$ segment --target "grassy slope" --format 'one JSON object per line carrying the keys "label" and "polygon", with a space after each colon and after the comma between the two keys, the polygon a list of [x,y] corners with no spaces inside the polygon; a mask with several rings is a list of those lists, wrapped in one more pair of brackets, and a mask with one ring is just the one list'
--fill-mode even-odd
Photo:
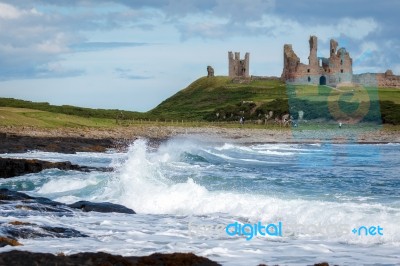
{"label": "grassy slope", "polygon": [[116,124],[114,119],[98,118],[89,118],[71,115],[56,113],[24,108],[0,107],[0,126],[33,126],[46,128],[69,127],[110,127]]}
{"label": "grassy slope", "polygon": [[[336,90],[326,86],[286,86],[283,82],[276,80],[257,80],[253,81],[248,84],[243,84],[233,83],[228,77],[216,77],[212,78],[202,77],[191,84],[185,89],[180,91],[163,102],[148,113],[154,116],[163,119],[185,119],[202,120],[205,116],[210,115],[215,117],[216,112],[224,113],[230,115],[234,112],[234,119],[238,114],[239,110],[245,110],[245,106],[238,106],[243,101],[253,101],[255,105],[251,111],[248,111],[248,115],[255,112],[266,112],[271,109],[278,113],[284,112],[288,107],[279,107],[279,105],[287,104],[289,96],[291,107],[298,104],[297,100],[307,101],[315,107],[327,107],[329,102],[340,100],[349,103],[355,101],[381,101],[381,109],[386,112],[385,115],[396,116],[395,113],[400,110],[400,89],[384,88],[340,88],[340,90]],[[317,109],[319,108],[314,108],[315,116],[319,115]],[[273,104],[274,99],[283,99],[280,101]],[[351,113],[351,106],[347,106],[347,111]],[[400,122],[400,117],[397,116],[395,120]]]}
{"label": "grassy slope", "polygon": [[[245,84],[234,83],[227,77],[218,77],[210,78],[204,77],[195,81],[187,87],[164,101],[151,111],[144,113],[115,110],[94,109],[69,106],[54,106],[47,103],[36,103],[14,99],[0,98],[0,125],[37,125],[43,127],[61,127],[65,126],[72,127],[79,126],[102,127],[114,126],[117,117],[129,120],[150,119],[154,121],[175,120],[203,120],[206,115],[214,114],[216,109],[232,108],[244,101],[252,101],[255,105],[254,109],[264,107],[278,98],[287,102],[288,95],[293,94],[298,99],[304,99],[321,103],[337,98],[327,96],[339,94],[328,87],[320,86],[297,86],[289,89],[284,83],[277,80],[258,80]],[[400,104],[400,89],[381,88],[377,91],[372,89],[370,93],[370,99],[386,101],[385,105],[381,105],[381,110],[388,116],[398,116]],[[352,90],[352,88],[343,88],[343,90]],[[355,94],[359,93],[355,88]]]}
{"label": "grassy slope", "polygon": [[66,105],[58,106],[54,105],[44,102],[34,102],[14,99],[12,98],[0,98],[0,107],[5,107],[24,108],[45,111],[47,112],[64,114],[90,118],[96,117],[97,118],[104,118],[115,119],[118,117],[129,118],[127,119],[136,118],[140,118],[145,114],[138,112],[127,111],[112,109],[95,109],[82,107],[78,107]]}
{"label": "grassy slope", "polygon": [[215,110],[215,109],[231,105],[235,105],[243,101],[253,101],[258,103],[267,102],[277,98],[287,98],[286,93],[286,88],[284,84],[278,81],[253,81],[249,84],[242,84],[232,83],[228,77],[216,77],[212,78],[202,77],[191,84],[185,89],[180,91],[171,97],[164,101],[154,109],[148,113],[161,119],[165,118],[174,119],[185,119],[202,120],[204,116]]}

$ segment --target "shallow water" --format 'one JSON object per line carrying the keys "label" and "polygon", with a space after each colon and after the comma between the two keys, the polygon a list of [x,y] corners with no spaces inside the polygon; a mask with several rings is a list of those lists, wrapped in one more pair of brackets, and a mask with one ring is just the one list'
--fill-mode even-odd
{"label": "shallow water", "polygon": [[[49,238],[21,240],[24,245],[20,249],[44,252],[63,252],[67,254],[82,251],[103,251],[124,255],[145,255],[155,252],[193,252],[226,265],[255,265],[260,263],[292,265],[303,265],[324,261],[341,265],[393,265],[400,262],[400,180],[398,175],[400,168],[400,144],[273,144],[237,145],[226,143],[217,144],[179,138],[170,140],[156,149],[148,146],[144,140],[135,140],[127,153],[79,153],[75,155],[39,152],[1,155],[10,157],[33,158],[55,161],[67,160],[78,164],[92,166],[111,166],[116,169],[112,173],[47,170],[40,173],[0,181],[0,186],[67,203],[79,200],[106,201],[122,204],[135,210],[138,215],[90,213],[77,213],[72,217],[28,215],[21,210],[8,215],[4,210],[0,222],[17,220],[57,226],[69,226],[91,237],[85,238],[59,239]],[[260,221],[264,224],[282,222],[282,236],[255,236],[248,242],[245,236],[229,236],[225,231],[226,225],[236,222],[254,224]],[[379,226],[383,229],[383,235],[360,235],[352,233],[353,228]],[[13,249],[8,246],[1,251]]]}

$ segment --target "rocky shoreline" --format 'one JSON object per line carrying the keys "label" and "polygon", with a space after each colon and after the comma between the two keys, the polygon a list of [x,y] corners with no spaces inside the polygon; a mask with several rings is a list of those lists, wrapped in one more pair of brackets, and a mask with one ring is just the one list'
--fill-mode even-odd
{"label": "rocky shoreline", "polygon": [[101,139],[79,137],[55,136],[33,136],[29,134],[33,132],[23,134],[20,131],[15,133],[0,133],[0,153],[21,153],[34,150],[39,150],[49,152],[67,153],[72,154],[78,152],[105,152],[107,149],[114,148],[116,144],[113,139],[107,138],[99,138]]}
{"label": "rocky shoreline", "polygon": [[114,169],[107,167],[92,167],[76,165],[68,161],[64,162],[52,162],[35,159],[24,159],[4,158],[0,157],[0,178],[9,178],[31,173],[37,173],[47,169],[73,170],[77,171],[86,172],[94,171],[109,172]]}
{"label": "rocky shoreline", "polygon": [[[108,266],[114,265],[133,266],[215,266],[222,265],[204,257],[198,256],[192,253],[179,253],[165,254],[155,253],[148,256],[134,257],[136,256],[125,257],[118,255],[107,254],[103,252],[91,253],[79,253],[71,255],[57,254],[56,255],[47,253],[35,253],[24,251],[19,251],[15,250],[0,254],[0,265],[22,265],[20,266],[41,265],[74,266],[75,265],[97,266],[101,265]],[[314,264],[314,266],[330,266],[326,262]],[[257,266],[267,266],[264,263]]]}
{"label": "rocky shoreline", "polygon": [[0,254],[0,265],[18,265],[22,266],[27,265],[55,265],[62,266],[85,265],[89,266],[94,265],[102,265],[106,266],[110,265],[133,266],[158,265],[166,265],[177,266],[181,265],[206,266],[216,266],[220,264],[203,257],[197,256],[192,253],[179,253],[165,254],[155,253],[149,256],[133,257],[125,257],[118,255],[114,255],[101,252],[93,253],[80,253],[67,256],[63,254],[35,253],[24,251],[19,251],[15,250]]}
{"label": "rocky shoreline", "polygon": [[[37,214],[43,216],[72,216],[79,212],[91,212],[114,213],[135,214],[134,210],[128,208],[124,206],[107,202],[101,202],[97,203],[86,201],[79,201],[72,204],[66,204],[41,197],[33,197],[23,193],[7,189],[0,188],[0,211],[7,211],[5,215],[14,217],[18,212],[25,212],[30,215]],[[13,246],[21,246],[20,239],[25,239],[47,237],[63,238],[80,237],[88,237],[87,235],[78,231],[73,228],[47,226],[43,225],[23,222],[17,220],[6,223],[0,223],[0,248],[8,245]]]}
{"label": "rocky shoreline", "polygon": [[[400,143],[400,131],[392,130],[378,130],[369,132],[349,130],[341,130],[339,136],[337,130],[302,130],[294,132],[288,128],[266,129],[243,128],[198,127],[141,126],[116,128],[108,130],[98,129],[60,129],[48,130],[32,128],[0,127],[0,153],[22,153],[35,150],[63,153],[90,152],[105,152],[110,149],[124,150],[135,140],[139,138],[147,138],[151,146],[157,146],[164,141],[174,137],[186,137],[194,140],[203,141],[206,136],[207,141],[216,142],[227,142],[244,144],[263,143],[316,143],[328,141],[338,143],[345,142],[368,143]],[[197,256],[191,253],[155,254],[139,257],[126,257],[99,252],[95,253],[80,253],[71,255],[36,253],[18,250],[1,252],[1,247],[10,246],[16,247],[22,246],[21,239],[44,237],[68,238],[73,237],[89,237],[73,228],[53,227],[23,222],[18,220],[0,224],[0,265],[220,265],[206,258]],[[81,201],[68,205],[45,198],[34,197],[18,192],[0,188],[0,209],[7,210],[7,215],[12,215],[13,211],[21,211],[38,212],[42,215],[57,215],[72,216],[76,212],[110,212],[134,214],[134,211],[123,206],[107,202],[97,203]],[[89,171],[112,171],[112,168],[94,168],[85,166],[75,165],[70,162],[51,162],[33,159],[0,158],[0,178],[9,178],[29,173],[36,173],[48,168],[57,168],[62,170]],[[319,266],[329,266],[329,263],[318,263]]]}
{"label": "rocky shoreline", "polygon": [[[192,253],[179,253],[165,254],[155,253],[148,256],[131,256],[127,257],[100,252],[94,253],[89,252],[66,255],[62,253],[56,254],[40,253],[25,251],[19,247],[23,246],[23,240],[27,239],[48,237],[57,238],[85,238],[89,236],[73,228],[49,226],[28,222],[14,220],[12,221],[0,223],[0,265],[63,265],[67,266],[78,265],[130,265],[134,266],[155,265],[175,266],[183,265],[212,266],[220,264],[204,257],[198,256]],[[56,215],[61,216],[72,216],[81,211],[85,212],[89,211],[111,213],[115,213],[136,214],[133,210],[127,208],[121,205],[104,202],[102,203],[94,203],[86,201],[81,201],[71,204],[65,204],[41,197],[33,197],[23,193],[5,189],[0,189],[0,210],[7,210],[7,216],[11,217],[15,217],[15,212],[29,212],[31,216],[36,213],[42,216],[52,216]],[[1,252],[1,247],[12,246],[15,250],[5,252]],[[319,263],[314,266],[329,266],[329,263]],[[265,264],[261,264],[258,266],[265,266]]]}
{"label": "rocky shoreline", "polygon": [[123,150],[136,139],[143,138],[149,140],[149,145],[157,146],[164,141],[176,137],[189,137],[194,140],[206,140],[212,142],[227,142],[243,144],[264,143],[318,143],[322,142],[339,143],[400,143],[400,128],[359,128],[309,129],[271,128],[233,127],[232,128],[213,126],[195,127],[169,126],[139,125],[135,126],[108,128],[68,128],[48,129],[29,127],[0,127],[0,153],[18,153],[36,150],[51,152],[71,153],[82,152],[104,152],[110,149]]}

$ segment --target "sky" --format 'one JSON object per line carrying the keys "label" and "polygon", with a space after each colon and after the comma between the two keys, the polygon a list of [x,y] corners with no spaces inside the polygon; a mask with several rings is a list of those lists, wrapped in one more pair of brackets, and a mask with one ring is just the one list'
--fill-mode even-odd
{"label": "sky", "polygon": [[0,97],[9,97],[61,105],[66,104],[86,107],[146,111],[156,107],[159,103],[187,86],[196,79],[207,74],[206,68],[209,64],[215,69],[215,75],[228,75],[228,51],[250,53],[250,75],[267,76],[281,76],[283,62],[283,44],[291,44],[303,63],[308,63],[308,40],[311,34],[318,36],[318,56],[329,57],[329,40],[333,38],[349,51],[353,59],[353,73],[383,72],[391,68],[395,74],[400,74],[400,31],[399,22],[400,0],[338,0],[334,1],[320,0],[199,0],[0,0]]}

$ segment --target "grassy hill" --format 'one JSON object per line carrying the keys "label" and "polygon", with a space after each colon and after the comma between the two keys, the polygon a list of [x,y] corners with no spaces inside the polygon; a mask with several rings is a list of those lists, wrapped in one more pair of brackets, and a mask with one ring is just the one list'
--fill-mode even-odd
{"label": "grassy hill", "polygon": [[[236,81],[226,77],[217,76],[212,78],[202,77],[195,81],[187,87],[164,101],[148,112],[143,113],[119,110],[95,109],[64,105],[60,106],[6,98],[0,98],[0,125],[11,125],[15,124],[30,125],[37,125],[46,127],[69,126],[111,126],[117,124],[116,121],[138,121],[142,120],[161,121],[237,121],[240,116],[244,116],[248,120],[255,120],[262,118],[272,110],[276,117],[289,112],[296,118],[298,111],[303,110],[305,119],[318,119],[333,120],[336,112],[343,115],[354,113],[360,106],[359,102],[368,103],[369,111],[362,116],[364,122],[381,120],[385,123],[392,124],[400,124],[400,89],[384,88],[342,88],[336,89],[325,86],[288,86],[276,79],[253,80],[249,82]],[[339,103],[333,107],[339,110],[333,110],[331,103]]]}
{"label": "grassy hill", "polygon": [[234,83],[229,77],[218,77],[209,78],[204,77],[197,80],[184,89],[164,101],[148,113],[161,119],[167,118],[170,119],[180,119],[203,120],[217,109],[226,108],[245,102],[252,102],[263,103],[271,101],[277,98],[287,98],[285,84],[277,80],[258,80],[252,81],[248,84],[244,83]]}
{"label": "grassy hill", "polygon": [[116,122],[115,119],[100,118],[92,117],[91,118],[85,117],[44,111],[24,108],[0,107],[0,126],[26,126],[24,127],[34,126],[44,128],[74,127],[110,127],[115,126]]}
{"label": "grassy hill", "polygon": [[[400,89],[386,88],[379,88],[343,87],[338,89],[326,86],[289,86],[277,79],[253,80],[247,83],[233,80],[227,77],[218,77],[210,78],[204,77],[197,80],[184,89],[164,101],[147,114],[160,119],[182,119],[214,121],[238,121],[239,117],[243,116],[248,120],[255,120],[264,118],[270,111],[274,111],[274,116],[280,116],[289,112],[295,119],[299,110],[304,111],[304,118],[310,120],[315,119],[336,120],[340,118],[346,119],[347,115],[351,115],[363,106],[368,106],[367,112],[362,114],[362,122],[382,122],[392,124],[400,124]],[[337,106],[330,103],[338,102]]]}

